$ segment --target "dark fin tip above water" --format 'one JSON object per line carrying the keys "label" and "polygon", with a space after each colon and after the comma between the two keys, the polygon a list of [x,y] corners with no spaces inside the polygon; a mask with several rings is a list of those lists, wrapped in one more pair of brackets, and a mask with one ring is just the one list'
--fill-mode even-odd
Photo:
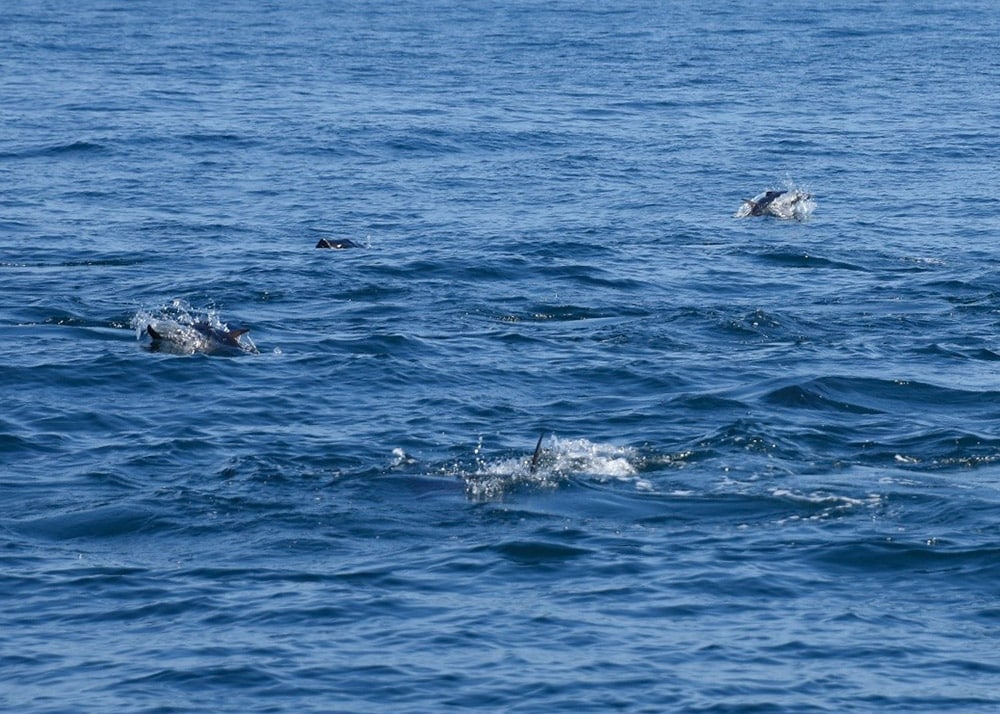
{"label": "dark fin tip above water", "polygon": [[361,247],[359,244],[349,239],[335,239],[321,238],[316,245],[316,248],[323,248],[341,250],[351,248],[357,248]]}
{"label": "dark fin tip above water", "polygon": [[154,340],[161,340],[162,336],[150,325],[147,325],[146,330],[147,334]]}
{"label": "dark fin tip above water", "polygon": [[542,452],[542,444],[545,434],[543,430],[539,436],[529,467],[529,473],[535,473],[538,467],[538,466]]}

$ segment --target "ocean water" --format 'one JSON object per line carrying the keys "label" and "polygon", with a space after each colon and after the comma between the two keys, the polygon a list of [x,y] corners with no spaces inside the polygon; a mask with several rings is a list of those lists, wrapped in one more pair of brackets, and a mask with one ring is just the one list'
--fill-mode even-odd
{"label": "ocean water", "polygon": [[[25,2],[0,6],[0,710],[15,712],[380,711],[994,712],[1000,702],[1000,61],[1000,10],[991,0],[743,3],[548,1],[479,2]],[[245,350],[160,349],[144,329],[161,323],[249,329]],[[776,187],[810,192],[815,207],[803,220],[734,217],[742,199]],[[359,242],[350,250],[316,250],[322,237]]]}

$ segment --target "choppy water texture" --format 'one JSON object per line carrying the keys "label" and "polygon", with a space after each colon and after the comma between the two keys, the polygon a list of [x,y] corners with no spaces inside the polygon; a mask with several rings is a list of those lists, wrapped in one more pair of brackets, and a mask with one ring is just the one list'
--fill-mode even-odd
{"label": "choppy water texture", "polygon": [[[1000,49],[1000,11],[993,2],[790,2],[748,10],[745,3],[468,2],[122,3],[5,3],[0,10],[0,498],[0,708],[12,711],[703,711],[707,712],[994,711],[1000,699],[1000,271]],[[246,329],[257,351],[151,350],[141,322],[160,319]],[[744,198],[786,186],[812,193],[816,209],[803,221],[733,217]],[[322,237],[356,241],[350,250],[315,250]]]}

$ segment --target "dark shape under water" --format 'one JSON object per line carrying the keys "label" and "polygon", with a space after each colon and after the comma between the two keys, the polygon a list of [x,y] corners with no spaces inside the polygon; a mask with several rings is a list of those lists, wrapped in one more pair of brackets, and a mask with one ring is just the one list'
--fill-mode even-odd
{"label": "dark shape under water", "polygon": [[152,341],[150,349],[154,351],[164,350],[184,354],[192,354],[196,352],[202,352],[210,354],[233,354],[239,352],[257,353],[257,349],[252,343],[244,344],[239,338],[249,332],[249,327],[231,330],[227,328],[216,328],[206,322],[199,322],[186,326],[177,324],[161,325],[156,328],[147,324],[146,332]]}
{"label": "dark shape under water", "polygon": [[335,239],[321,238],[315,248],[323,248],[340,250],[345,249],[362,247],[361,245],[349,239]]}

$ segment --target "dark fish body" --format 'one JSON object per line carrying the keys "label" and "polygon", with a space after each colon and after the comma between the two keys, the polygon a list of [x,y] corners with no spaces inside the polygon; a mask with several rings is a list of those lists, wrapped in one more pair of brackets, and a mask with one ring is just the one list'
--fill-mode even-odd
{"label": "dark fish body", "polygon": [[245,328],[231,330],[227,328],[216,328],[206,322],[199,322],[186,326],[174,323],[169,324],[147,325],[145,331],[151,340],[151,349],[186,354],[201,352],[209,354],[233,354],[247,352],[258,352],[252,343],[244,344],[240,338],[250,330]]}
{"label": "dark fish body", "polygon": [[349,239],[337,239],[321,238],[315,248],[322,248],[340,250],[352,248],[359,248],[363,246]]}
{"label": "dark fish body", "polygon": [[758,216],[765,215],[768,207],[773,201],[785,192],[780,191],[768,191],[756,200],[749,200],[751,206],[750,211],[750,216]]}
{"label": "dark fish body", "polygon": [[744,199],[736,213],[736,217],[745,217],[772,216],[783,219],[797,219],[801,220],[808,216],[814,206],[811,194],[796,189],[782,191],[769,190],[759,194],[752,199]]}

